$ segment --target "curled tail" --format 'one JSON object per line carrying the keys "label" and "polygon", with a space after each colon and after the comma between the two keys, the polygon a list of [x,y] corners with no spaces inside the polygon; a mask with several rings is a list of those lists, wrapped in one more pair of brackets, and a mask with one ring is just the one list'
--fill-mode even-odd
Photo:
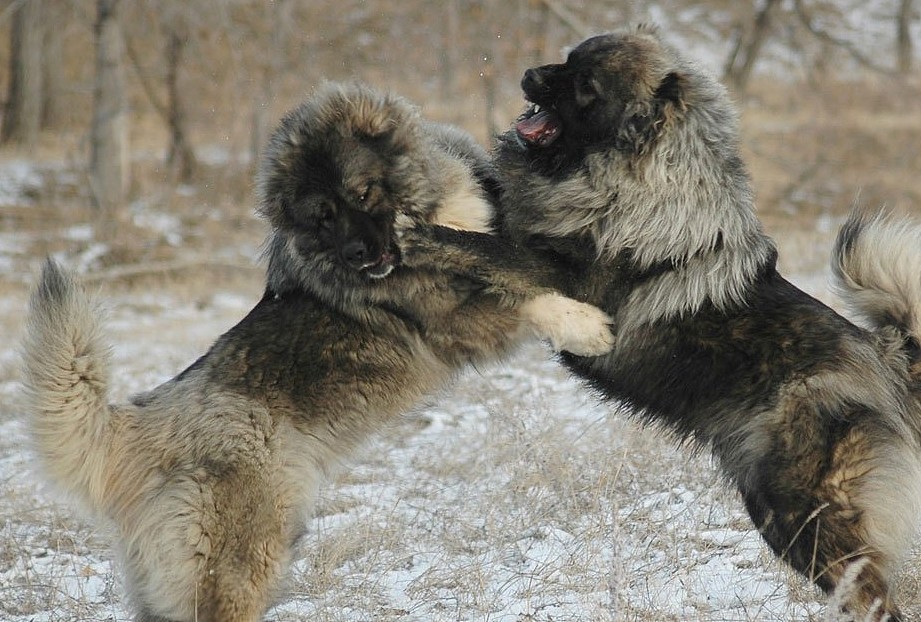
{"label": "curled tail", "polygon": [[921,225],[908,219],[895,219],[883,213],[870,214],[856,208],[838,234],[833,254],[832,267],[838,293],[851,310],[867,321],[874,330],[892,326],[906,337],[914,354],[918,356],[921,339]]}
{"label": "curled tail", "polygon": [[30,427],[38,453],[49,476],[64,490],[75,494],[92,508],[98,508],[102,497],[106,437],[110,415],[107,397],[109,351],[101,339],[100,309],[76,281],[49,258],[43,267],[41,278],[31,297],[23,353],[24,372],[23,380]]}

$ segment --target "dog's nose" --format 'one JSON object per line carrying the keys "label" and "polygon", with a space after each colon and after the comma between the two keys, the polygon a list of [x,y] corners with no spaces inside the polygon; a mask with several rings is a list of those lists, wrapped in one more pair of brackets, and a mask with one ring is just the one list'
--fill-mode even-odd
{"label": "dog's nose", "polygon": [[368,254],[368,249],[364,241],[359,239],[350,241],[344,244],[341,251],[343,259],[349,264],[356,267],[361,267],[365,265]]}
{"label": "dog's nose", "polygon": [[528,87],[537,88],[542,88],[544,81],[542,75],[539,70],[539,68],[528,68],[524,74],[521,83],[521,87],[526,91]]}

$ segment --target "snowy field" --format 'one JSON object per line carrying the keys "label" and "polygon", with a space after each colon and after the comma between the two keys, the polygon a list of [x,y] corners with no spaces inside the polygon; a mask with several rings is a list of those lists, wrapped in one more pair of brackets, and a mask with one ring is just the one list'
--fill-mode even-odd
{"label": "snowy field", "polygon": [[[839,620],[823,596],[777,563],[751,527],[736,494],[722,483],[707,455],[676,445],[665,436],[635,425],[614,405],[601,403],[556,365],[546,347],[535,343],[504,364],[468,372],[448,391],[429,400],[372,441],[324,491],[292,572],[288,591],[268,613],[270,620],[451,622],[456,621],[734,621]],[[27,288],[11,282],[0,299],[0,319],[7,336],[0,347],[0,619],[10,622],[117,621],[131,619],[118,569],[109,549],[105,526],[91,524],[49,490],[37,474],[18,401],[18,352]],[[217,336],[241,318],[256,301],[261,279],[255,270],[232,286],[191,287],[187,285],[105,286],[114,359],[113,400],[119,400],[168,379],[200,355]],[[800,232],[785,244],[825,255],[829,247],[827,222],[814,232]],[[803,288],[827,299],[825,272],[812,268],[791,275]],[[908,567],[902,601],[918,602],[917,553]],[[15,255],[16,248],[1,239],[0,255]]]}

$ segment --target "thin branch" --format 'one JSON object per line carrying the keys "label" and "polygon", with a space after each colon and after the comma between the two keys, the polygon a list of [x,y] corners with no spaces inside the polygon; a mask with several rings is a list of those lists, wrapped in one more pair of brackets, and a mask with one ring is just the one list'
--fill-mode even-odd
{"label": "thin branch", "polygon": [[178,260],[174,261],[149,262],[140,264],[117,265],[80,277],[85,282],[106,282],[141,276],[158,275],[186,271],[190,269],[199,269],[222,270],[238,272],[254,272],[258,270],[257,266],[240,263],[223,262],[204,260]]}
{"label": "thin branch", "polygon": [[564,5],[556,0],[543,0],[543,4],[561,20],[566,25],[571,29],[579,36],[585,38],[592,34],[593,31]]}
{"label": "thin branch", "polygon": [[159,100],[154,86],[146,73],[142,68],[137,54],[131,43],[130,37],[124,37],[126,54],[130,61],[136,75],[149,101],[155,110],[162,118],[165,122],[169,123],[169,112],[166,105]]}
{"label": "thin branch", "polygon": [[842,38],[837,37],[815,25],[803,4],[802,0],[794,0],[794,8],[797,15],[805,27],[810,33],[821,41],[835,46],[844,50],[857,62],[861,65],[867,68],[880,73],[891,76],[896,74],[895,70],[879,65],[863,54],[850,42]]}
{"label": "thin branch", "polygon": [[28,0],[13,0],[0,14],[0,25],[11,15],[23,4]]}

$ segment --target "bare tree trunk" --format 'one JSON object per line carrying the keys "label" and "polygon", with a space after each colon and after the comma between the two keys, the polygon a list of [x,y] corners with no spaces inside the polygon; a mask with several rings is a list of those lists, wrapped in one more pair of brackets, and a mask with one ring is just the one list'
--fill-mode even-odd
{"label": "bare tree trunk", "polygon": [[781,0],[766,0],[755,16],[752,32],[747,43],[744,47],[744,52],[740,62],[738,52],[742,51],[741,38],[739,49],[734,51],[734,56],[732,64],[727,66],[727,71],[724,77],[737,93],[744,93],[751,75],[754,66],[769,32],[771,21],[771,11],[776,5],[780,4]]}
{"label": "bare tree trunk", "polygon": [[910,30],[911,21],[913,17],[913,0],[901,0],[897,20],[897,59],[898,71],[903,74],[909,73],[912,68],[913,46]]}
{"label": "bare tree trunk", "polygon": [[251,134],[251,161],[255,166],[267,139],[268,129],[268,114],[271,110],[271,105],[275,98],[275,93],[278,76],[284,71],[287,64],[286,56],[287,44],[287,30],[291,20],[292,4],[286,0],[276,0],[272,14],[271,38],[269,59],[267,64],[263,64],[261,68],[261,83],[260,88],[254,90],[252,104],[253,108]]}
{"label": "bare tree trunk", "polygon": [[28,145],[34,143],[37,138],[41,124],[42,98],[42,46],[43,42],[42,11],[42,0],[27,0],[18,4],[13,14],[10,32],[10,75],[9,88],[3,123],[0,129],[0,142],[13,142]]}
{"label": "bare tree trunk", "polygon": [[194,153],[189,143],[186,118],[182,95],[178,83],[180,66],[187,41],[181,32],[174,28],[170,28],[167,36],[166,59],[167,68],[166,83],[168,95],[168,121],[170,136],[170,143],[167,158],[167,165],[178,174],[178,178],[181,183],[188,183],[193,179],[196,163]]}
{"label": "bare tree trunk", "polygon": [[550,11],[577,36],[581,38],[587,38],[592,32],[591,28],[586,24],[565,5],[557,0],[542,0],[545,7]]}
{"label": "bare tree trunk", "polygon": [[518,5],[516,21],[518,25],[518,35],[517,56],[523,66],[534,66],[546,62],[546,38],[550,12],[546,4],[540,0],[518,0]]}
{"label": "bare tree trunk", "polygon": [[459,24],[460,20],[458,4],[458,0],[446,0],[444,3],[445,13],[443,39],[440,47],[441,83],[441,97],[443,101],[449,104],[449,109],[454,110],[456,114],[460,113],[457,106],[452,105],[456,97],[456,78],[458,63],[458,48],[461,44],[461,39],[459,35]]}
{"label": "bare tree trunk", "polygon": [[90,177],[97,206],[109,212],[124,202],[129,183],[129,157],[127,107],[122,63],[123,45],[116,14],[118,0],[97,0],[97,20],[95,26],[96,48],[93,116],[91,134],[91,156]]}
{"label": "bare tree trunk", "polygon": [[484,121],[487,140],[491,142],[498,129],[496,121],[497,113],[497,67],[502,66],[495,61],[498,48],[491,23],[495,10],[494,0],[483,0],[480,5],[480,13],[477,21],[482,24],[479,40],[479,58],[482,62],[480,76],[483,82],[484,96]]}
{"label": "bare tree trunk", "polygon": [[43,29],[41,128],[56,128],[63,125],[66,114],[65,97],[63,92],[64,78],[62,70],[63,60],[62,33],[65,23],[66,16],[62,14],[61,5],[54,3],[47,3],[44,8]]}
{"label": "bare tree trunk", "polygon": [[723,70],[722,74],[724,80],[728,80],[729,75],[738,61],[738,57],[741,52],[744,36],[744,28],[737,24],[733,28],[731,39],[732,43],[729,54],[723,66]]}
{"label": "bare tree trunk", "polygon": [[486,53],[484,62],[481,74],[483,79],[485,108],[484,111],[487,140],[491,142],[498,132],[498,127],[496,123],[497,109],[497,87],[496,70],[494,62],[490,52]]}
{"label": "bare tree trunk", "polygon": [[550,11],[546,4],[540,1],[538,9],[538,18],[535,23],[534,28],[535,43],[532,49],[532,60],[529,65],[533,66],[544,64],[555,57],[550,45]]}

